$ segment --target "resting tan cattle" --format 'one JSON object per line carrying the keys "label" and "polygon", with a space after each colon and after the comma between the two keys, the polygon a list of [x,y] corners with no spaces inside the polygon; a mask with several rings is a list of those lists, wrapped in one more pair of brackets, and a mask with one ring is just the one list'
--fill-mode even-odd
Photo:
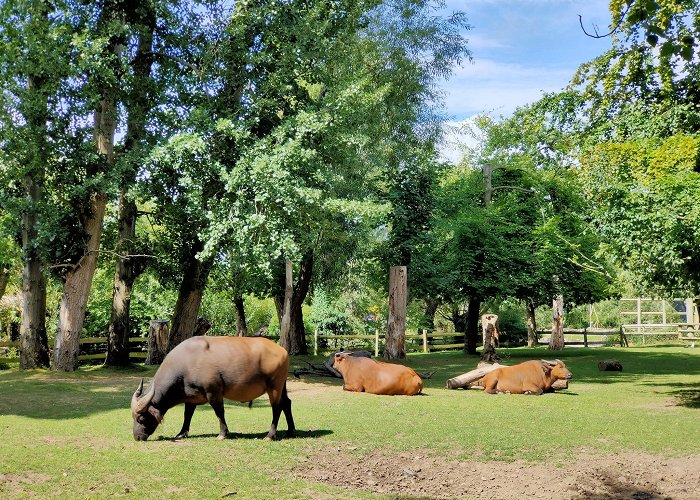
{"label": "resting tan cattle", "polygon": [[337,353],[334,358],[333,368],[342,374],[344,381],[343,390],[357,392],[366,392],[381,395],[415,395],[421,392],[423,386],[423,382],[419,375],[411,368],[400,365],[381,362],[369,358],[353,356],[349,353]]}
{"label": "resting tan cattle", "polygon": [[492,394],[499,393],[524,394],[532,394],[539,395],[551,389],[553,383],[558,380],[568,380],[573,376],[560,359],[555,361],[533,360],[521,363],[517,365],[499,368],[486,374],[482,380],[485,392]]}

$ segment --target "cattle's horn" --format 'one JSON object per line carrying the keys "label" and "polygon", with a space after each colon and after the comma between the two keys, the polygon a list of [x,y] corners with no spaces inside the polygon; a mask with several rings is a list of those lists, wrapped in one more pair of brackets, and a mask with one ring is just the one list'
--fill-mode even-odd
{"label": "cattle's horn", "polygon": [[558,363],[554,361],[552,361],[541,359],[542,362],[549,365],[554,366]]}
{"label": "cattle's horn", "polygon": [[154,395],[155,391],[155,385],[153,382],[148,392],[144,396],[140,397],[143,390],[143,379],[142,379],[139,386],[133,395],[131,403],[131,408],[133,413],[143,413],[146,409],[150,403]]}

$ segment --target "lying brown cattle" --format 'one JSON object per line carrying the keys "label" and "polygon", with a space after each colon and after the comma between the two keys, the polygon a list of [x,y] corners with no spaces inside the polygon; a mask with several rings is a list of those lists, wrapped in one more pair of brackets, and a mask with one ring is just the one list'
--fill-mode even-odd
{"label": "lying brown cattle", "polygon": [[286,381],[289,364],[288,352],[278,345],[264,338],[241,337],[220,337],[198,336],[184,341],[175,347],[165,358],[156,373],[147,392],[143,394],[143,380],[132,398],[131,407],[134,422],[133,433],[135,440],[145,440],[153,433],[167,411],[174,406],[184,402],[185,407],[183,427],[175,438],[187,437],[192,416],[197,405],[208,403],[213,407],[220,424],[219,439],[225,438],[228,430],[224,415],[224,398],[242,402],[250,402],[263,394],[268,393],[273,416],[271,426],[265,440],[275,439],[280,414],[284,413],[287,423],[287,436],[294,436],[295,428],[291,410],[291,402],[287,394]]}
{"label": "lying brown cattle", "polygon": [[415,395],[421,392],[423,386],[423,382],[419,375],[411,368],[400,365],[381,362],[369,358],[353,356],[349,353],[336,353],[334,359],[333,368],[342,374],[344,381],[343,390],[357,392],[366,392],[381,395]]}
{"label": "lying brown cattle", "polygon": [[512,366],[504,366],[488,373],[483,377],[482,382],[485,392],[492,394],[499,393],[524,394],[532,394],[539,395],[551,389],[553,383],[558,380],[568,380],[573,376],[560,359],[554,362],[542,360],[531,360]]}

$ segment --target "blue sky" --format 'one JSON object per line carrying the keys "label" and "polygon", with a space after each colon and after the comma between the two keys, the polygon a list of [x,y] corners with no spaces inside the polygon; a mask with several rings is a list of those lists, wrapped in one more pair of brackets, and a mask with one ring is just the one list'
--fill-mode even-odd
{"label": "blue sky", "polygon": [[446,0],[446,12],[461,10],[465,12],[472,29],[465,33],[473,56],[473,63],[465,62],[444,85],[448,115],[457,120],[462,120],[483,112],[499,115],[509,115],[518,106],[536,101],[544,91],[555,91],[564,88],[580,64],[592,59],[610,47],[610,38],[594,39],[585,35],[580,28],[578,14],[582,15],[584,26],[592,33],[594,23],[601,33],[607,33],[610,22],[608,0]]}

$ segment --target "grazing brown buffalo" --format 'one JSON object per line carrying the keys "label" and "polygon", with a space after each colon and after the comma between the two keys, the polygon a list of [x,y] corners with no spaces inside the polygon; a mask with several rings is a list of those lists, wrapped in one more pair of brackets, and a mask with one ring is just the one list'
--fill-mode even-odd
{"label": "grazing brown buffalo", "polygon": [[225,438],[228,431],[224,416],[223,398],[243,402],[250,402],[263,394],[268,394],[273,414],[271,427],[265,439],[274,440],[280,413],[284,412],[288,427],[287,436],[294,436],[295,428],[291,410],[291,402],[287,394],[286,384],[289,362],[287,351],[269,340],[262,338],[197,336],[184,341],[173,349],[165,358],[156,373],[146,393],[142,395],[143,389],[143,380],[132,397],[131,408],[134,421],[133,433],[135,440],[145,440],[153,433],[167,411],[174,406],[184,402],[185,408],[183,426],[175,439],[186,437],[189,431],[190,422],[196,406],[208,402],[213,408],[219,420],[220,426],[219,440]]}
{"label": "grazing brown buffalo", "polygon": [[411,368],[400,365],[381,362],[365,357],[352,356],[352,353],[336,353],[334,359],[333,368],[341,374],[344,380],[343,388],[347,391],[362,392],[383,395],[415,395],[421,392],[423,386],[423,382],[419,375]]}
{"label": "grazing brown buffalo", "polygon": [[485,392],[492,394],[499,393],[524,394],[532,394],[539,395],[551,389],[553,383],[558,380],[568,380],[573,376],[560,359],[555,361],[533,360],[514,365],[502,367],[488,373],[483,377],[482,381]]}

